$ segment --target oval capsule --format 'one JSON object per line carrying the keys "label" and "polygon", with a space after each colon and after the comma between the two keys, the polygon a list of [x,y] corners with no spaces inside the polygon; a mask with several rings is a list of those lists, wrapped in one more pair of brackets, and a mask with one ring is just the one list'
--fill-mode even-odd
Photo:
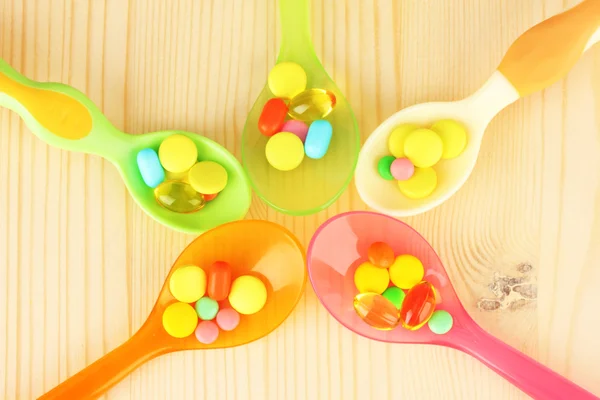
{"label": "oval capsule", "polygon": [[300,93],[291,99],[288,112],[291,117],[298,120],[307,121],[314,121],[322,119],[329,115],[335,106],[336,102],[336,97],[332,92],[322,89],[309,89]]}
{"label": "oval capsule", "polygon": [[218,261],[213,263],[208,272],[208,283],[207,288],[208,296],[214,300],[221,301],[226,299],[229,295],[231,284],[231,266],[226,262]]}
{"label": "oval capsule", "polygon": [[161,206],[171,211],[179,213],[190,213],[198,211],[203,208],[206,202],[203,196],[194,190],[190,184],[182,181],[166,181],[154,188],[154,194],[157,201]]}
{"label": "oval capsule", "polygon": [[314,159],[321,159],[327,153],[332,137],[332,127],[330,122],[326,120],[316,120],[310,125],[304,145],[304,149],[307,157]]}
{"label": "oval capsule", "polygon": [[277,133],[280,132],[284,124],[288,109],[286,104],[281,98],[272,98],[266,102],[258,121],[258,127],[261,133],[267,136],[272,136]]}
{"label": "oval capsule", "polygon": [[356,312],[363,321],[374,328],[381,330],[390,330],[397,326],[399,322],[398,310],[393,303],[386,298],[379,294],[373,293],[361,293],[354,297],[353,305]]}
{"label": "oval capsule", "polygon": [[165,172],[160,162],[158,154],[154,149],[147,148],[138,152],[137,157],[137,165],[143,180],[146,185],[152,188],[154,188],[160,184],[165,180]]}
{"label": "oval capsule", "polygon": [[428,282],[422,281],[409,290],[405,297],[400,310],[400,320],[404,328],[411,330],[416,330],[420,328],[429,321],[435,310],[436,302],[434,287]]}

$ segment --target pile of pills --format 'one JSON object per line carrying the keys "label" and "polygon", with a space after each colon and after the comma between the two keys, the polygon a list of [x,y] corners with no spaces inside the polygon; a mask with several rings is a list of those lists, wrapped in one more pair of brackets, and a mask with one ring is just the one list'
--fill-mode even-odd
{"label": "pile of pills", "polygon": [[302,162],[305,155],[312,159],[321,159],[327,154],[332,137],[332,124],[325,119],[334,109],[336,102],[335,95],[327,90],[315,88],[307,89],[307,77],[303,68],[298,64],[291,62],[283,62],[276,65],[271,71],[268,78],[268,85],[270,90],[275,97],[268,100],[265,104],[258,121],[258,128],[261,133],[269,138],[265,148],[266,159],[273,168],[282,171],[290,171],[298,167]]}
{"label": "pile of pills", "polygon": [[437,173],[433,167],[442,159],[451,159],[459,156],[467,146],[467,132],[463,125],[453,120],[441,120],[436,122],[429,128],[425,128],[412,124],[404,124],[396,127],[391,133],[388,139],[388,148],[391,155],[385,156],[380,159],[377,166],[379,175],[385,180],[397,180],[400,191],[407,197],[413,199],[420,199],[429,196],[437,186]]}
{"label": "pile of pills", "polygon": [[207,273],[200,267],[193,265],[179,267],[172,274],[168,282],[170,292],[177,302],[169,305],[163,313],[162,318],[163,327],[168,334],[176,338],[185,338],[195,333],[197,340],[204,344],[209,344],[217,340],[220,330],[227,331],[233,331],[238,325],[242,315],[248,315],[256,313],[264,307],[267,299],[267,288],[260,278],[250,275],[242,275],[232,280],[232,268],[227,262],[217,261],[210,266]]}
{"label": "pile of pills", "polygon": [[354,283],[359,293],[354,298],[354,309],[363,321],[375,328],[381,330],[390,330],[395,328],[399,325],[408,330],[416,330],[427,324],[432,332],[438,334],[446,334],[453,326],[453,317],[446,310],[436,310],[436,306],[442,303],[438,292],[431,283],[423,280],[425,273],[423,265],[420,260],[412,255],[404,254],[395,256],[393,249],[387,244],[381,241],[371,244],[368,250],[368,259],[357,268],[354,275]]}
{"label": "pile of pills", "polygon": [[195,143],[185,135],[175,134],[163,140],[159,147],[158,152],[151,148],[145,148],[137,153],[137,165],[143,180],[146,185],[154,189],[155,198],[160,205],[171,211],[182,213],[190,213],[198,211],[203,208],[206,202],[213,200],[227,185],[228,175],[226,169],[221,165],[213,161],[198,161],[198,152]]}

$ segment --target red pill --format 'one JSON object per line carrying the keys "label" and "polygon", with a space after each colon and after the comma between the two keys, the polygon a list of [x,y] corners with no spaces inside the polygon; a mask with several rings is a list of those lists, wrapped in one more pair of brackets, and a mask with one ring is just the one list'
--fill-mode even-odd
{"label": "red pill", "polygon": [[264,106],[258,122],[258,127],[261,133],[269,137],[281,131],[288,111],[288,107],[282,99],[278,98],[269,99]]}
{"label": "red pill", "polygon": [[376,242],[371,244],[368,250],[368,258],[371,263],[376,266],[382,268],[387,268],[391,266],[395,261],[395,257],[393,249],[386,243],[382,242]]}
{"label": "red pill", "polygon": [[428,282],[422,281],[409,290],[402,304],[400,311],[400,321],[403,327],[410,330],[416,330],[423,326],[431,317],[435,309],[436,301],[435,288]]}
{"label": "red pill", "polygon": [[207,288],[208,296],[212,299],[218,301],[224,300],[228,297],[231,285],[231,267],[227,262],[217,261],[210,268],[208,272],[207,283]]}
{"label": "red pill", "polygon": [[211,195],[203,194],[202,195],[205,201],[210,201],[217,197],[218,193],[214,193],[216,194],[209,194]]}

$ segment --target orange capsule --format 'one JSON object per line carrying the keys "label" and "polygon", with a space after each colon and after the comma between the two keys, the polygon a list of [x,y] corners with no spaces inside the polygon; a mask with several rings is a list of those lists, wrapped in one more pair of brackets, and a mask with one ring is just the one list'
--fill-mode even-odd
{"label": "orange capsule", "polygon": [[218,193],[214,193],[216,194],[209,194],[211,195],[203,194],[202,195],[203,197],[206,202],[210,201],[217,197]]}
{"label": "orange capsule", "polygon": [[436,301],[435,288],[428,282],[422,281],[410,289],[406,295],[400,310],[400,321],[403,327],[410,330],[416,330],[423,326],[431,317],[435,309]]}
{"label": "orange capsule", "polygon": [[231,267],[227,262],[217,261],[209,268],[207,280],[208,280],[207,287],[207,292],[209,297],[214,300],[219,301],[225,300],[228,297],[231,285]]}
{"label": "orange capsule", "polygon": [[288,111],[288,107],[282,99],[278,98],[272,98],[266,102],[259,118],[258,125],[260,132],[267,136],[272,136],[276,133],[280,132],[284,124],[286,116]]}
{"label": "orange capsule", "polygon": [[353,305],[355,310],[361,319],[374,328],[381,330],[390,330],[397,326],[399,321],[398,311],[392,302],[391,302],[380,294],[372,293],[359,293],[354,299]]}
{"label": "orange capsule", "polygon": [[393,249],[386,243],[382,242],[376,242],[371,244],[368,250],[368,258],[371,263],[376,266],[382,268],[387,268],[391,266],[395,261],[395,257]]}

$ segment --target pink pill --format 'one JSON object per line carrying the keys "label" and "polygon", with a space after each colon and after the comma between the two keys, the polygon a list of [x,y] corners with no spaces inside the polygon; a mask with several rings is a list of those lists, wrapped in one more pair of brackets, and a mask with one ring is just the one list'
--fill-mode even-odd
{"label": "pink pill", "polygon": [[240,316],[238,312],[237,312],[232,308],[223,308],[217,313],[216,319],[218,326],[222,329],[226,331],[230,331],[234,329],[238,326],[240,320]]}
{"label": "pink pill", "polygon": [[301,121],[297,120],[287,120],[284,124],[281,130],[283,132],[290,132],[294,134],[300,138],[302,142],[306,142],[305,141],[309,128],[307,124]]}
{"label": "pink pill", "polygon": [[210,344],[214,342],[218,337],[219,333],[219,329],[217,325],[212,321],[201,321],[197,326],[195,331],[195,335],[197,339],[200,343],[206,344]]}
{"label": "pink pill", "polygon": [[394,179],[402,181],[407,180],[413,176],[414,172],[414,166],[411,161],[407,158],[398,158],[392,162],[390,169],[392,175]]}

